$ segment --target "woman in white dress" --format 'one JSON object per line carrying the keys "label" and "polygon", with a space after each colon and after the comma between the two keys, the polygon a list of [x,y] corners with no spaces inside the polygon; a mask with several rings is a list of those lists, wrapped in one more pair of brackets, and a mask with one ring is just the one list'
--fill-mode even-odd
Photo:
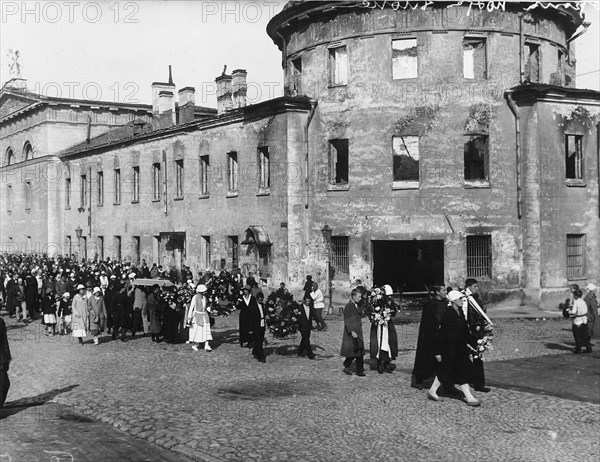
{"label": "woman in white dress", "polygon": [[196,289],[196,293],[191,301],[186,319],[189,327],[189,342],[193,343],[192,350],[198,351],[198,343],[204,343],[204,347],[205,351],[212,351],[209,342],[212,338],[209,315],[210,309],[208,302],[204,294],[207,292],[207,287],[201,283]]}
{"label": "woman in white dress", "polygon": [[87,301],[85,297],[85,287],[82,283],[77,286],[78,293],[74,297],[72,303],[72,336],[78,338],[80,345],[83,345],[83,339],[86,335],[87,317]]}

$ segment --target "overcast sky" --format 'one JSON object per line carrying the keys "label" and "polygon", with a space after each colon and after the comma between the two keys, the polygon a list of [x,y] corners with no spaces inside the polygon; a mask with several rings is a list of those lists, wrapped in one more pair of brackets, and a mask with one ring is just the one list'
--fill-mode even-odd
{"label": "overcast sky", "polygon": [[[264,30],[269,19],[283,8],[285,1],[163,1],[159,0],[94,2],[65,0],[50,2],[1,1],[2,13],[0,39],[2,65],[0,71],[0,79],[3,83],[10,78],[8,49],[19,50],[22,76],[27,79],[29,89],[47,95],[111,101],[150,103],[150,86],[153,81],[165,81],[168,76],[168,65],[172,64],[174,81],[178,88],[196,86],[196,104],[216,107],[214,80],[227,64],[228,72],[241,67],[248,71],[249,103],[281,96],[283,89],[282,85],[281,54]],[[591,3],[585,6],[586,18],[592,22],[592,27],[577,41],[578,63],[578,87],[600,90],[599,39],[599,11]]]}

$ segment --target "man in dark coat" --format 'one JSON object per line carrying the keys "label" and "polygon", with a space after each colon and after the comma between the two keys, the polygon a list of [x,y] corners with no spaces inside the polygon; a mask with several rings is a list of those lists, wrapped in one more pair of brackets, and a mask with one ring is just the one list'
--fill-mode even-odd
{"label": "man in dark coat", "polygon": [[252,339],[251,330],[251,320],[250,315],[252,310],[254,310],[256,303],[256,299],[251,293],[251,286],[247,285],[243,287],[243,295],[242,300],[239,301],[237,308],[239,311],[239,337],[240,347],[244,347],[244,343],[248,343],[248,348]]}
{"label": "man in dark coat", "polygon": [[351,293],[351,299],[344,308],[344,329],[341,350],[341,356],[346,358],[343,364],[344,368],[343,372],[348,375],[352,374],[350,367],[353,361],[356,359],[357,376],[365,376],[364,367],[364,343],[361,319],[362,314],[358,306],[361,300],[362,296],[361,292],[354,288]]}
{"label": "man in dark coat", "polygon": [[8,375],[9,366],[12,359],[9,346],[5,322],[3,318],[0,318],[0,407],[3,407],[10,387],[10,381]]}
{"label": "man in dark coat", "polygon": [[125,285],[122,285],[119,289],[118,293],[114,296],[113,303],[113,326],[112,339],[116,340],[119,330],[121,330],[121,341],[126,341],[126,334],[127,330],[132,328],[132,306],[130,299],[127,295],[127,290]]}
{"label": "man in dark coat", "polygon": [[32,273],[27,276],[25,283],[25,294],[26,308],[28,312],[30,319],[35,319],[35,314],[38,310],[39,304],[39,291],[37,279],[33,273]]}
{"label": "man in dark coat", "polygon": [[253,354],[259,362],[265,363],[266,361],[263,346],[266,328],[266,324],[265,319],[266,309],[263,302],[265,297],[262,293],[258,293],[257,298],[251,297],[251,301],[249,307],[249,322],[253,335],[254,343]]}
{"label": "man in dark coat", "polygon": [[311,334],[313,320],[316,320],[316,314],[313,305],[312,298],[304,296],[303,303],[299,308],[300,312],[299,319],[299,330],[301,334],[301,341],[298,352],[298,356],[304,356],[305,352],[309,359],[314,359],[315,355],[312,350],[310,343],[310,332]]}
{"label": "man in dark coat", "polygon": [[[484,365],[481,358],[473,358],[473,388],[477,391],[486,393],[490,391],[490,388],[485,386],[485,380]],[[475,279],[470,278],[465,281],[465,293],[470,294],[478,305],[485,311],[479,295],[479,288]],[[471,334],[473,334],[474,324],[477,319],[481,316],[469,303],[467,314],[467,321]]]}
{"label": "man in dark coat", "polygon": [[7,282],[6,290],[7,294],[7,301],[6,308],[11,318],[15,316],[16,307],[18,302],[20,308],[21,303],[18,299],[19,293],[20,293],[17,281],[18,281],[18,275],[16,272],[12,274],[12,278]]}

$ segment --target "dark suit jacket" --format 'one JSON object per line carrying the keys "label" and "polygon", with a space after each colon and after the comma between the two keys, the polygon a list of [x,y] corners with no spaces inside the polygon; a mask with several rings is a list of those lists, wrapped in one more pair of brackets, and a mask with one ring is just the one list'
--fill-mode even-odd
{"label": "dark suit jacket", "polygon": [[[254,332],[258,332],[261,327],[261,316],[258,304],[256,298],[252,296],[250,302],[248,314],[248,318],[250,330]],[[266,314],[266,306],[264,303],[262,307],[263,313],[262,319]],[[242,300],[241,304],[245,304],[243,300]],[[267,327],[265,321],[265,325],[263,328]]]}
{"label": "dark suit jacket", "polygon": [[352,331],[356,332],[358,337],[364,342],[362,329],[361,316],[362,318],[361,312],[354,302],[350,301],[344,308],[344,327],[341,351],[340,355],[343,357],[358,357],[363,355],[363,352],[354,353],[354,343],[351,334]]}
{"label": "dark suit jacket", "polygon": [[299,319],[299,328],[300,332],[309,332],[312,328],[312,324],[314,319],[316,319],[315,314],[314,308],[311,306],[309,306],[309,315],[307,318],[305,308],[302,303],[299,307],[300,314]]}

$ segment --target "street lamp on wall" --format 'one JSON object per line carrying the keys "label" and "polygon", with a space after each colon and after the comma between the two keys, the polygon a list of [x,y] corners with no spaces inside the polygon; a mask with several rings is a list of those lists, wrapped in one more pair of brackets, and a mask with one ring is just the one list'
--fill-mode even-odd
{"label": "street lamp on wall", "polygon": [[331,273],[330,268],[331,244],[332,234],[332,230],[326,222],[321,231],[324,239],[325,245],[326,269],[326,292],[325,297],[327,300],[327,313],[333,313],[332,300]]}
{"label": "street lamp on wall", "polygon": [[77,259],[79,259],[79,257],[81,254],[81,244],[82,230],[78,224],[77,229],[76,227],[75,232],[78,242],[78,250]]}

